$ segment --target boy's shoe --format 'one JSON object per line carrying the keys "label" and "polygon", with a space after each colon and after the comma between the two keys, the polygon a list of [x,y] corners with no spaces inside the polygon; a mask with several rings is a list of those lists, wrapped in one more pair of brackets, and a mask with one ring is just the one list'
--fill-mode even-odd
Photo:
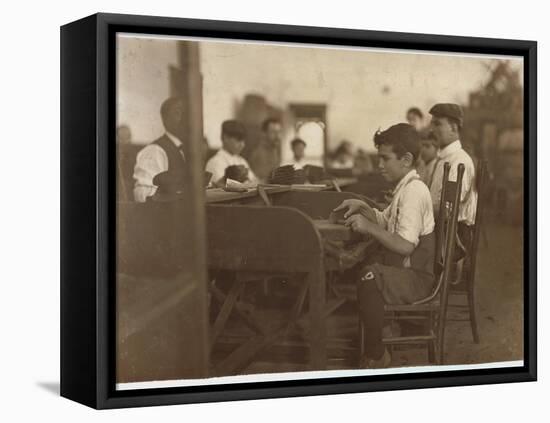
{"label": "boy's shoe", "polygon": [[385,348],[383,355],[378,359],[370,359],[365,356],[361,363],[361,368],[368,369],[379,369],[388,368],[391,363],[391,356],[388,350]]}

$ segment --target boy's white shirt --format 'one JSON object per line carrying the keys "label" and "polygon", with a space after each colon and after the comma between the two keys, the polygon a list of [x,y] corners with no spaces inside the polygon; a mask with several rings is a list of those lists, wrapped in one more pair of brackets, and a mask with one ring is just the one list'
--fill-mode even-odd
{"label": "boy's white shirt", "polygon": [[248,177],[250,182],[254,182],[258,180],[252,171],[249,164],[246,159],[239,155],[234,155],[230,153],[223,148],[220,148],[216,154],[208,160],[205,170],[213,174],[211,180],[214,183],[219,181],[223,176],[224,178],[226,168],[233,165],[244,165],[248,170]]}
{"label": "boy's white shirt", "polygon": [[[415,248],[418,246],[420,236],[425,236],[433,232],[435,226],[434,221],[433,208],[430,193],[427,186],[419,177],[417,171],[413,169],[402,178],[394,189],[392,201],[388,207],[382,211],[374,210],[379,225],[390,233],[396,233],[406,240],[414,244]],[[410,260],[408,256],[404,262],[405,267],[410,267]]]}

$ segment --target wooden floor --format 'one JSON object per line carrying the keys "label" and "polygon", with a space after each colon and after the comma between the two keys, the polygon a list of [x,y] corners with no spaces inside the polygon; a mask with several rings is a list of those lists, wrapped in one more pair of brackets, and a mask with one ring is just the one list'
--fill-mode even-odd
{"label": "wooden floor", "polygon": [[[306,371],[311,370],[308,365],[309,349],[306,339],[307,335],[307,319],[303,319],[298,326],[287,335],[279,339],[276,345],[271,346],[260,352],[249,366],[241,370],[238,374],[265,373],[296,371]],[[344,305],[327,320],[328,357],[327,364],[328,369],[349,369],[356,368],[357,358],[357,333],[358,329],[357,316],[351,305]],[[212,361],[214,366],[235,348],[237,340],[242,339],[252,335],[252,331],[241,325],[237,318],[232,318],[225,333],[221,336],[212,353]],[[271,327],[277,327],[282,321],[281,317],[285,314],[279,309],[272,308],[268,310],[264,309],[258,314],[263,315],[261,321],[270,322]]]}
{"label": "wooden floor", "polygon": [[[446,340],[446,364],[472,364],[502,361],[519,360],[523,359],[523,293],[522,289],[523,277],[521,228],[493,222],[487,229],[487,243],[481,242],[478,269],[478,307],[480,330],[480,344],[473,343],[469,326],[466,322],[448,322]],[[336,311],[327,321],[327,333],[329,340],[328,360],[327,365],[328,369],[357,369],[357,315],[354,303],[348,303]],[[311,370],[307,367],[308,347],[299,331],[295,331],[276,345],[259,353],[248,367],[243,369],[237,374],[269,373]],[[391,367],[403,367],[424,365],[428,364],[426,351],[420,347],[393,350]],[[270,310],[268,306],[264,311],[264,320],[276,325],[285,301],[280,299],[278,305],[276,295],[266,302],[277,305]],[[230,351],[232,347],[229,342],[213,349],[212,360],[214,364]],[[246,329],[242,328],[237,319],[231,318],[230,329],[243,336],[247,335]],[[450,317],[457,317],[456,312],[451,311]],[[498,245],[506,245],[507,249],[499,249]],[[308,329],[302,326],[302,333]]]}

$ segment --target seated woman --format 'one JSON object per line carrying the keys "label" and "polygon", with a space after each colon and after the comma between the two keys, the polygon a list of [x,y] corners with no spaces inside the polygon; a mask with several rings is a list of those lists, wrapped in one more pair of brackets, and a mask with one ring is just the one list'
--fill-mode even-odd
{"label": "seated woman", "polygon": [[433,210],[431,198],[428,188],[421,180],[415,169],[420,147],[419,134],[410,124],[397,124],[375,135],[374,142],[378,149],[379,167],[382,175],[395,186],[391,203],[384,211],[375,210],[360,200],[346,200],[334,210],[346,210],[344,216],[346,225],[354,231],[375,238],[381,245],[380,253],[376,260],[362,268],[357,286],[359,309],[359,314],[364,326],[365,353],[361,365],[366,368],[377,368],[388,367],[391,362],[390,354],[382,343],[382,333],[384,317],[384,304],[408,304],[428,296],[432,291],[434,284],[433,268],[435,243]]}

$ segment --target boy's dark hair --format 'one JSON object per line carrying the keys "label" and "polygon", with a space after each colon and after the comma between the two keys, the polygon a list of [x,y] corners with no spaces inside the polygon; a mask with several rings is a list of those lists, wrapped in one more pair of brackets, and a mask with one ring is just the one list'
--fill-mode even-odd
{"label": "boy's dark hair", "polygon": [[384,131],[378,131],[374,136],[374,145],[378,148],[382,145],[386,145],[391,146],[398,159],[401,158],[404,154],[409,153],[413,156],[413,162],[415,162],[419,156],[420,146],[420,136],[414,127],[408,124],[402,123],[394,125]]}
{"label": "boy's dark hair", "polygon": [[278,123],[276,124],[281,124],[281,122],[278,118],[270,117],[264,120],[261,127],[263,132],[266,132],[271,124]]}
{"label": "boy's dark hair", "polygon": [[305,141],[300,138],[296,138],[291,141],[291,146],[293,149],[296,145],[300,144],[303,144],[305,148],[306,144]]}
{"label": "boy's dark hair", "polygon": [[415,107],[410,107],[412,108],[409,108],[406,114],[407,117],[410,114],[414,114],[418,116],[418,117],[422,119],[423,118],[423,114],[419,108]]}
{"label": "boy's dark hair", "polygon": [[334,156],[338,156],[344,154],[348,154],[349,152],[348,148],[345,145],[341,144],[337,147],[337,148],[334,153]]}
{"label": "boy's dark hair", "polygon": [[246,137],[246,128],[243,123],[237,120],[227,120],[222,123],[221,130],[223,136],[227,136],[235,138],[243,141]]}

